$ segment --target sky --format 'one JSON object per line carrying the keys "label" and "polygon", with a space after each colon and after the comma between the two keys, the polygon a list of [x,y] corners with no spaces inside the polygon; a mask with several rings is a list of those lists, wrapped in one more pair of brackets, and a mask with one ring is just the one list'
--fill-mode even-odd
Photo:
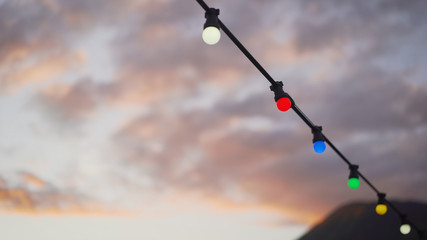
{"label": "sky", "polygon": [[[348,168],[329,148],[322,155],[313,152],[311,131],[292,110],[284,113],[277,110],[269,84],[223,33],[219,44],[210,46],[203,43],[201,36],[205,19],[203,10],[194,0],[0,0],[0,232],[5,239],[153,239],[157,240],[184,239],[275,239],[288,240],[295,239],[337,207],[352,201],[376,201],[376,196],[364,183],[357,191],[347,188]],[[323,126],[323,132],[389,199],[427,202],[427,155],[425,151],[427,144],[427,29],[426,0],[376,0],[366,1],[334,0],[251,0],[208,0],[209,6],[221,9],[220,18],[277,81],[283,81],[285,89],[315,124]]]}

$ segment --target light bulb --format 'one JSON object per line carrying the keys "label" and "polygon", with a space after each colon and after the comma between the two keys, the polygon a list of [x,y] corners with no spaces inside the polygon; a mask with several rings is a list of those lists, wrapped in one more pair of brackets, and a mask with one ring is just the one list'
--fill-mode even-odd
{"label": "light bulb", "polygon": [[387,213],[387,207],[385,199],[386,195],[385,193],[378,193],[378,200],[376,208],[376,211],[378,215],[383,215]]}
{"label": "light bulb", "polygon": [[350,178],[348,181],[348,186],[352,189],[357,189],[359,187],[360,183],[359,179],[357,178]]}
{"label": "light bulb", "polygon": [[205,43],[211,45],[213,45],[219,42],[221,35],[220,31],[217,27],[211,26],[207,27],[203,30],[203,32],[202,37]]}
{"label": "light bulb", "polygon": [[283,98],[278,99],[276,104],[278,109],[279,109],[279,110],[284,112],[289,110],[290,109],[292,104],[290,99],[286,97],[281,97]]}
{"label": "light bulb", "polygon": [[411,226],[409,224],[405,223],[406,224],[402,224],[400,228],[400,232],[405,235],[409,234],[409,233],[411,230]]}
{"label": "light bulb", "polygon": [[348,186],[352,189],[356,189],[358,188],[360,184],[358,170],[359,165],[351,165],[349,166],[350,170],[350,173],[348,182]]}
{"label": "light bulb", "polygon": [[312,140],[313,144],[313,148],[316,153],[322,153],[324,152],[326,148],[325,139],[322,133],[323,128],[321,127],[323,126],[313,126],[311,130],[312,130],[313,138]]}
{"label": "light bulb", "polygon": [[293,105],[293,101],[291,97],[283,90],[283,83],[279,81],[275,81],[270,87],[270,90],[274,92],[274,99],[276,103],[276,105],[279,110],[284,112],[289,110]]}
{"label": "light bulb", "polygon": [[386,214],[387,210],[387,206],[384,204],[378,204],[376,207],[376,211],[378,215],[382,215]]}
{"label": "light bulb", "polygon": [[326,145],[324,141],[318,140],[320,141],[316,141],[313,145],[314,151],[317,153],[323,153],[325,151],[326,147]]}

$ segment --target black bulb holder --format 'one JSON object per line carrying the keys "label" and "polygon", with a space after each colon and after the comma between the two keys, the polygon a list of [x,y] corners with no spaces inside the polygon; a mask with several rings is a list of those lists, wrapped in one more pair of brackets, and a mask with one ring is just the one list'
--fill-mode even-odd
{"label": "black bulb holder", "polygon": [[323,129],[322,126],[315,126],[311,129],[312,131],[313,136],[313,140],[312,142],[314,143],[318,141],[324,141],[324,138],[322,132]]}
{"label": "black bulb holder", "polygon": [[274,99],[276,102],[280,99],[284,97],[288,98],[291,102],[291,106],[294,106],[294,102],[290,95],[283,90],[283,82],[279,81],[276,81],[274,85],[273,83],[270,87],[270,90],[274,92]]}
{"label": "black bulb holder", "polygon": [[204,25],[204,29],[206,29],[208,27],[215,27],[219,29],[220,29],[220,25],[218,20],[218,16],[221,10],[213,8],[209,8],[209,10],[205,12],[205,15],[206,21]]}
{"label": "black bulb holder", "polygon": [[377,194],[378,196],[378,204],[385,204],[385,200],[386,194],[384,193],[379,193]]}
{"label": "black bulb holder", "polygon": [[401,216],[400,214],[401,221],[401,225],[408,224],[409,224],[408,220],[407,219],[407,215],[406,214],[402,214]]}
{"label": "black bulb holder", "polygon": [[358,180],[359,176],[358,171],[359,166],[357,165],[350,165],[349,170],[350,168],[350,172],[349,179],[352,178],[357,178]]}

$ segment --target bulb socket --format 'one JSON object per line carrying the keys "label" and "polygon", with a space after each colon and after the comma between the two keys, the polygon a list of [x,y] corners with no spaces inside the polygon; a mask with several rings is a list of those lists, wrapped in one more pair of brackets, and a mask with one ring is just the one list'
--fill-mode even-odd
{"label": "bulb socket", "polygon": [[384,205],[386,204],[385,200],[386,194],[384,193],[379,193],[378,196],[378,200],[377,204],[384,204]]}
{"label": "bulb socket", "polygon": [[401,216],[400,214],[401,221],[401,225],[408,224],[409,224],[408,220],[407,219],[407,215],[406,214],[402,214]]}
{"label": "bulb socket", "polygon": [[359,166],[357,165],[352,165],[349,167],[350,171],[349,179],[354,178],[360,179],[359,178],[358,170]]}
{"label": "bulb socket", "polygon": [[220,25],[218,20],[218,16],[220,12],[220,10],[219,9],[211,8],[209,10],[205,12],[205,15],[206,21],[204,25],[204,29],[208,28],[206,27],[212,27],[210,26],[220,29]]}
{"label": "bulb socket", "polygon": [[312,129],[313,138],[312,142],[314,143],[318,141],[325,141],[325,140],[322,134],[322,130],[323,130],[322,126],[314,126]]}
{"label": "bulb socket", "polygon": [[279,99],[286,97],[291,101],[291,107],[294,106],[294,102],[293,100],[288,93],[284,92],[283,87],[283,82],[279,81],[276,81],[274,85],[273,83],[270,87],[270,90],[274,92],[274,99],[276,103]]}

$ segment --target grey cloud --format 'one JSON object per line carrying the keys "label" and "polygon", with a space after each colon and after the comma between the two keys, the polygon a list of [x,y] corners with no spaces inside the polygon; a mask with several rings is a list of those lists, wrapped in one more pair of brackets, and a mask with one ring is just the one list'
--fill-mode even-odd
{"label": "grey cloud", "polygon": [[[115,143],[120,149],[124,163],[153,178],[159,191],[169,188],[180,188],[208,194],[215,194],[229,201],[226,191],[231,184],[263,204],[298,209],[303,215],[322,214],[343,201],[355,198],[375,198],[365,187],[359,192],[350,192],[345,186],[348,170],[329,149],[325,155],[317,155],[312,151],[310,130],[292,113],[277,113],[267,84],[263,93],[251,93],[250,86],[252,79],[264,80],[236,48],[224,37],[218,46],[205,46],[200,38],[203,13],[195,1],[162,3],[150,1],[140,15],[124,18],[116,23],[120,30],[113,44],[119,70],[114,83],[97,84],[85,79],[70,87],[66,94],[45,99],[45,104],[66,115],[86,114],[94,110],[98,101],[120,100],[128,94],[143,98],[134,102],[150,109],[150,114],[132,120],[114,136]],[[425,170],[423,147],[427,141],[424,133],[417,135],[417,145],[410,136],[397,140],[393,134],[403,131],[415,134],[415,129],[425,127],[427,114],[423,105],[427,99],[425,87],[413,83],[406,63],[402,69],[386,71],[373,63],[378,60],[396,64],[410,57],[411,53],[427,51],[422,40],[426,35],[420,30],[426,21],[420,10],[424,3],[413,1],[401,7],[398,3],[334,1],[319,2],[305,1],[259,1],[247,2],[210,1],[211,6],[223,8],[221,17],[239,38],[263,58],[264,49],[272,48],[268,44],[275,35],[258,36],[261,28],[275,29],[295,38],[293,44],[310,56],[316,56],[320,50],[340,48],[340,52],[336,72],[330,73],[331,79],[320,78],[316,83],[302,77],[307,73],[290,73],[278,70],[279,77],[298,79],[287,85],[296,84],[298,103],[306,113],[318,122],[351,160],[361,164],[361,168],[387,189],[394,180],[391,176],[406,164],[399,187],[391,190],[394,195],[417,196],[411,189],[416,189],[425,178],[421,177],[410,179],[411,174]],[[211,84],[221,78],[224,69],[231,69],[238,74],[225,80],[226,90],[214,99],[214,106],[184,111],[167,108],[184,100],[198,101],[199,87]],[[82,19],[103,19],[112,9],[96,10],[98,4],[79,2],[61,4],[72,12],[97,13]],[[240,128],[238,124],[259,116],[273,124],[264,129],[256,130]],[[409,40],[413,45],[403,49],[404,54],[400,57],[391,49]],[[385,141],[400,146],[378,154],[377,149]],[[303,65],[310,73],[320,62],[302,61],[296,65]],[[349,144],[363,133],[377,134],[385,139],[369,136],[353,145]],[[232,95],[237,92],[247,93],[243,100]],[[191,75],[181,74],[181,69],[190,69]],[[407,19],[395,23],[393,17]],[[426,192],[418,192],[423,200]]]}
{"label": "grey cloud", "polygon": [[425,2],[416,0],[406,1],[374,1],[366,2],[336,1],[316,2],[308,0],[300,2],[300,8],[302,13],[302,17],[296,21],[295,28],[297,30],[296,41],[301,50],[315,50],[321,48],[326,48],[332,46],[340,48],[345,44],[350,42],[355,43],[363,41],[381,41],[382,44],[393,42],[395,37],[403,38],[407,35],[412,33],[419,27],[426,24],[426,18],[424,14],[421,14],[419,9],[425,8]]}
{"label": "grey cloud", "polygon": [[[73,51],[71,44],[77,35],[87,33],[87,31],[106,22],[102,19],[112,19],[114,14],[119,12],[118,4],[112,4],[112,2],[74,1],[61,1],[48,0],[44,1],[6,1],[0,8],[0,30],[2,33],[0,37],[0,62],[2,65],[1,74],[2,79],[0,83],[1,90],[8,90],[13,87],[14,81],[18,88],[32,81],[29,79],[16,80],[7,78],[12,73],[20,72],[21,68],[32,66],[28,63],[36,63],[52,57],[58,57],[58,54],[66,55]],[[98,11],[102,8],[103,12]],[[48,79],[39,79],[42,81]]]}
{"label": "grey cloud", "polygon": [[3,33],[0,38],[0,60],[4,60],[10,52],[18,48],[38,48],[42,47],[45,49],[53,43],[57,43],[59,36],[54,34],[53,29],[61,29],[61,24],[52,14],[43,14],[50,11],[44,6],[42,4],[38,5],[25,6],[25,4],[21,5],[13,1],[7,1],[0,9],[0,23],[0,29]]}
{"label": "grey cloud", "polygon": [[76,118],[83,117],[92,112],[96,108],[97,102],[97,89],[98,85],[96,85],[89,80],[84,79],[71,86],[65,85],[52,85],[45,89],[45,90],[37,99],[41,102],[43,106],[46,106],[48,110],[55,115],[63,119]]}
{"label": "grey cloud", "polygon": [[427,101],[427,90],[423,87],[419,87],[408,81],[402,81],[405,76],[391,76],[385,72],[365,68],[349,74],[349,78],[335,84],[326,91],[324,91],[310,100],[321,101],[322,105],[318,104],[317,112],[315,110],[315,117],[334,129],[340,129],[346,132],[367,131],[390,131],[397,130],[401,128],[413,128],[427,124],[427,115],[425,109],[421,107],[423,102]]}
{"label": "grey cloud", "polygon": [[[392,179],[389,172],[398,172],[406,160],[408,164],[401,174],[418,173],[424,169],[422,147],[426,140],[424,135],[419,135],[418,145],[412,144],[409,136],[399,141],[392,136],[402,131],[414,134],[415,129],[424,127],[426,118],[422,105],[427,95],[425,88],[408,79],[407,68],[390,73],[372,63],[379,59],[386,61],[390,55],[394,64],[401,60],[397,55],[385,51],[399,42],[387,38],[409,39],[424,51],[418,32],[404,22],[393,23],[392,17],[411,19],[410,11],[419,11],[410,6],[403,10],[392,7],[383,9],[384,2],[360,3],[331,1],[319,3],[304,1],[298,3],[287,3],[294,10],[298,12],[297,16],[280,23],[284,26],[292,22],[289,35],[295,35],[294,44],[311,56],[323,49],[341,48],[341,55],[337,61],[342,61],[343,69],[329,75],[333,79],[321,79],[314,83],[298,76],[298,101],[309,116],[325,127],[325,131],[338,146],[376,182],[393,196],[405,195],[425,199],[425,193],[406,190],[416,188],[422,178],[402,180],[398,188],[391,188],[386,179]],[[212,108],[184,113],[176,112],[172,120],[168,120],[168,115],[160,112],[150,120],[142,118],[132,124],[161,130],[158,139],[168,148],[158,153],[148,153],[146,149],[135,154],[133,163],[146,162],[157,165],[158,171],[154,176],[166,185],[210,194],[215,193],[228,200],[226,192],[227,186],[233,185],[255,198],[260,203],[286,208],[298,209],[303,215],[323,214],[336,205],[355,198],[376,198],[369,189],[362,186],[359,192],[351,192],[346,186],[348,169],[329,148],[324,155],[313,154],[311,147],[311,135],[308,129],[289,114],[276,116],[270,93],[266,87],[265,94],[249,93],[245,100],[223,97]],[[235,32],[251,39],[255,39],[246,23],[252,14],[259,16],[271,10],[258,2],[238,9],[239,3],[232,3],[231,9],[235,6],[235,11],[225,8],[222,18],[230,26],[237,25]],[[269,127],[266,131],[251,131],[247,129],[230,131],[212,141],[202,142],[202,137],[209,131],[227,128],[227,124],[235,118],[242,120],[260,115],[279,125]],[[233,46],[226,45],[211,51],[207,46],[201,49],[204,53],[196,53],[194,64],[203,68],[208,59],[230,57],[225,64],[239,66],[246,60],[240,54],[224,53],[223,49]],[[193,41],[179,51],[174,47],[164,49],[175,53],[163,61],[160,55],[150,63],[148,59],[123,55],[123,63],[131,60],[154,68],[166,60],[166,66],[175,62],[181,62],[177,56],[194,57],[186,55],[197,42]],[[184,174],[174,172],[179,166],[186,148],[198,149],[203,153]],[[131,139],[136,145],[122,144],[124,151],[139,149],[152,138],[132,135],[132,131],[120,133],[120,140]],[[290,120],[295,128],[290,130],[280,130],[279,126]],[[227,12],[245,12],[249,12],[240,18],[226,16]],[[373,134],[366,140],[355,141],[363,133]],[[302,62],[310,70],[317,62]],[[401,145],[393,149],[389,146],[384,146],[384,142]],[[230,89],[246,91],[244,85]],[[390,151],[377,153],[380,146]],[[269,45],[256,47],[256,49],[267,49]],[[217,68],[223,67],[222,63],[215,63]],[[259,25],[273,21],[273,17]],[[414,46],[403,51],[414,51]],[[410,20],[422,24],[423,20]],[[201,71],[199,76],[203,77],[206,72]],[[127,46],[130,53],[133,46]],[[374,137],[376,134],[385,138]],[[417,19],[424,18],[420,14]]]}

